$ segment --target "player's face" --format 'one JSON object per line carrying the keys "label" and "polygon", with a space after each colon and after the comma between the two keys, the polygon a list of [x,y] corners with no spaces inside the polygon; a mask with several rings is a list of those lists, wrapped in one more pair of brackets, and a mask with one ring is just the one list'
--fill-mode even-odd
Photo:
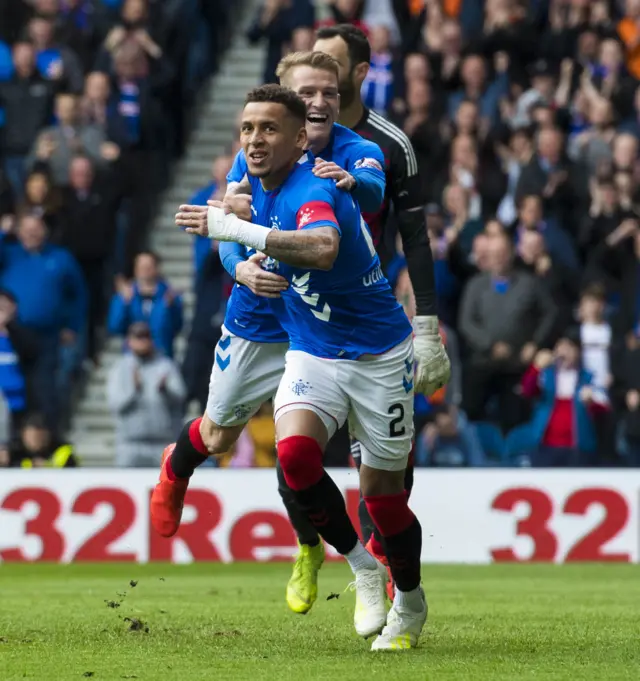
{"label": "player's face", "polygon": [[317,40],[314,46],[313,50],[322,52],[330,55],[339,63],[339,92],[342,106],[346,108],[351,104],[358,95],[360,84],[356,83],[356,79],[349,56],[347,44],[341,37],[337,36],[333,38]]}
{"label": "player's face", "polygon": [[295,91],[307,105],[307,116],[306,127],[309,143],[314,146],[317,141],[328,141],[333,125],[338,120],[340,98],[338,91],[338,81],[334,73],[321,69],[316,69],[306,65],[292,68],[286,75],[283,84]]}
{"label": "player's face", "polygon": [[240,139],[246,158],[249,174],[261,178],[276,177],[291,167],[292,162],[298,159],[307,143],[306,132],[282,104],[267,102],[254,102],[246,105],[243,112],[240,135]]}

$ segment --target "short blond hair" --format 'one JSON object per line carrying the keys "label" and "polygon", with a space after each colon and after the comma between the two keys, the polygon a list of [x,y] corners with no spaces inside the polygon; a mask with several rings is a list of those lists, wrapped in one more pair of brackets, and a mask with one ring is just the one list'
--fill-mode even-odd
{"label": "short blond hair", "polygon": [[334,74],[338,80],[339,76],[339,64],[333,57],[325,53],[317,51],[301,51],[291,53],[282,58],[277,67],[276,72],[276,76],[282,81],[286,76],[289,71],[299,66],[308,66],[315,69],[324,70]]}

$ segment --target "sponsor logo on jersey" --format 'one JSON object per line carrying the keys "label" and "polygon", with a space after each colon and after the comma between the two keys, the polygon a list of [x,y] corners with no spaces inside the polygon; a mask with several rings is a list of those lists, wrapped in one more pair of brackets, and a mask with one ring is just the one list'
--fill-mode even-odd
{"label": "sponsor logo on jersey", "polygon": [[380,170],[378,171],[383,171],[382,165],[375,159],[373,158],[366,157],[355,162],[354,166],[356,169],[361,168],[374,168]]}
{"label": "sponsor logo on jersey", "polygon": [[382,280],[384,276],[379,265],[372,271],[363,277],[362,282],[365,287],[368,287]]}

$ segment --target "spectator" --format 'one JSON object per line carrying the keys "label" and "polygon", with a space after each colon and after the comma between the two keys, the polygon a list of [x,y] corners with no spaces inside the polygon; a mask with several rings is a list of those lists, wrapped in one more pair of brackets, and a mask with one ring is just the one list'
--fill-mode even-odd
{"label": "spectator", "polygon": [[50,235],[54,236],[58,233],[61,204],[60,193],[52,182],[48,173],[43,169],[30,172],[26,180],[24,199],[20,207],[20,212],[35,214],[41,217],[49,231]]}
{"label": "spectator", "polygon": [[[369,38],[371,50],[370,68],[362,86],[363,101],[366,106],[375,110],[383,116],[387,114],[394,96],[394,86],[393,57],[390,44],[391,36],[388,27],[384,25],[370,27]],[[414,86],[418,81],[411,82]]]}
{"label": "spectator", "polygon": [[[89,297],[87,352],[88,356],[93,362],[97,362],[98,345],[97,336],[98,327],[103,323],[105,314],[107,278],[107,269],[114,247],[116,228],[116,214],[119,204],[118,186],[112,174],[104,173],[102,177],[96,176],[91,159],[84,156],[77,156],[71,160],[67,185],[63,194],[64,206],[58,237],[59,243],[70,251],[77,261],[83,274]],[[87,230],[87,225],[91,225],[91,231]]]}
{"label": "spectator", "polygon": [[46,129],[39,134],[27,164],[32,167],[37,162],[50,169],[52,179],[55,184],[63,186],[68,182],[69,174],[69,167],[73,156],[79,154],[87,155],[95,162],[102,162],[102,152],[106,139],[103,129],[95,125],[81,123],[78,98],[74,95],[64,93],[56,96],[55,105],[55,113],[58,121],[57,125]]}
{"label": "spectator", "polygon": [[548,128],[540,131],[535,155],[523,169],[519,179],[516,191],[516,202],[520,202],[525,195],[542,195],[544,204],[544,215],[551,219],[557,220],[562,227],[574,233],[577,228],[575,220],[576,207],[584,193],[580,169],[574,166],[563,154],[563,137],[560,129]]}
{"label": "spectator", "polygon": [[[33,407],[33,397],[30,382],[33,366],[38,354],[38,340],[32,332],[17,321],[17,306],[15,297],[7,291],[0,291],[0,356],[2,360],[0,366],[0,391],[3,397],[2,410],[8,409],[10,432],[20,428],[24,414]],[[2,428],[0,428],[0,446],[7,443],[9,439],[4,437]],[[1,415],[4,419],[4,410]]]}
{"label": "spectator", "polygon": [[611,390],[615,408],[620,416],[619,440],[621,452],[625,457],[629,466],[640,467],[640,340],[637,327],[627,333],[623,341],[613,348],[611,354],[611,367],[613,379]]}
{"label": "spectator", "polygon": [[573,321],[573,309],[579,287],[576,277],[576,273],[569,269],[547,249],[543,234],[534,230],[526,230],[522,235],[518,243],[517,251],[518,257],[518,265],[525,271],[533,275],[546,292],[550,299],[554,301],[557,311],[554,331],[549,338],[553,339]]}
{"label": "spectator", "polygon": [[460,105],[465,99],[477,102],[480,112],[481,119],[488,125],[494,125],[498,119],[500,99],[506,91],[506,76],[502,74],[493,82],[489,82],[486,63],[482,55],[469,55],[463,61],[461,67],[461,74],[462,86],[460,90],[449,97],[448,110],[450,118],[454,118]]}
{"label": "spectator", "polygon": [[515,226],[513,234],[515,243],[518,244],[524,232],[529,231],[539,232],[543,238],[546,249],[553,259],[566,268],[575,271],[579,270],[579,259],[573,242],[568,233],[555,222],[547,223],[543,217],[543,202],[540,196],[531,195],[522,197],[519,214],[519,220]]}
{"label": "spectator", "polygon": [[[87,305],[87,294],[82,274],[75,260],[66,249],[53,245],[49,242],[46,227],[42,219],[35,215],[26,214],[20,217],[16,241],[6,237],[0,242],[0,287],[10,292],[17,301],[19,323],[37,334],[39,341],[39,350],[34,369],[34,390],[39,402],[38,407],[45,415],[50,428],[56,428],[58,415],[68,394],[68,375],[64,375],[60,383],[56,384],[60,347],[75,347],[80,341],[85,325]],[[67,392],[60,392],[62,386]]]}
{"label": "spectator", "polygon": [[10,457],[12,466],[27,468],[38,468],[42,467],[65,468],[77,467],[79,463],[71,444],[61,439],[57,439],[47,423],[46,419],[41,414],[32,414],[26,418],[21,430],[19,440],[10,446]]}
{"label": "spectator", "polygon": [[58,43],[55,39],[55,24],[53,18],[36,14],[30,21],[27,28],[28,37],[35,47],[37,68],[42,78],[55,83],[60,87],[74,93],[81,93],[84,80],[82,66],[76,54],[69,48]]}
{"label": "spectator", "polygon": [[640,48],[639,44],[640,34],[640,29],[637,27],[640,20],[640,2],[637,0],[625,0],[624,5],[625,11],[625,15],[618,24],[618,31],[621,39],[626,47],[627,68],[632,75],[636,78],[640,78]]}
{"label": "spectator", "polygon": [[120,289],[112,298],[109,313],[108,330],[111,335],[127,336],[130,325],[135,322],[144,321],[148,323],[155,346],[168,357],[173,357],[174,343],[176,337],[182,328],[183,320],[182,299],[161,276],[159,269],[160,261],[155,253],[147,251],[139,254],[136,258],[134,266],[134,279],[132,283],[125,282],[121,284]]}
{"label": "spectator", "polygon": [[254,44],[263,39],[267,39],[267,47],[263,78],[263,83],[277,83],[277,78],[275,72],[278,63],[286,51],[286,44],[291,40],[294,30],[298,28],[313,27],[315,15],[313,4],[308,0],[265,0],[258,9],[255,17],[247,33],[248,40]]}
{"label": "spectator", "polygon": [[180,371],[174,361],[155,350],[149,326],[146,322],[135,322],[129,327],[127,339],[131,352],[122,356],[110,370],[107,386],[107,399],[116,422],[116,465],[124,467],[158,467],[165,444],[175,439],[182,424],[183,408],[186,392]]}
{"label": "spectator", "polygon": [[582,351],[582,365],[592,375],[594,384],[606,390],[610,387],[612,380],[610,368],[610,354],[612,338],[612,331],[611,326],[604,318],[606,301],[605,290],[602,285],[592,284],[585,289],[581,295],[578,313],[580,324],[580,339]]}
{"label": "spectator", "polygon": [[2,149],[6,176],[16,197],[22,198],[26,170],[25,160],[39,131],[47,122],[51,114],[54,87],[36,72],[35,51],[32,45],[26,42],[19,42],[13,46],[13,56],[15,73],[11,80],[0,84],[0,105],[4,110],[4,125],[2,131]]}
{"label": "spectator", "polygon": [[598,414],[608,411],[609,402],[605,391],[594,384],[592,375],[581,366],[580,333],[571,328],[556,344],[553,352],[546,350],[540,351],[522,379],[522,390],[525,397],[536,400],[533,416],[530,422],[511,432],[506,440],[511,451],[528,451],[533,467],[553,467],[594,465],[597,446],[595,423]]}
{"label": "spectator", "polygon": [[171,65],[161,56],[151,62],[143,48],[135,41],[127,41],[117,49],[114,56],[110,99],[108,103],[107,136],[118,147],[120,155],[120,171],[123,177],[124,192],[130,203],[125,251],[125,271],[130,274],[135,254],[140,251],[145,242],[153,194],[163,187],[166,180],[166,170],[173,131],[171,120],[165,115],[164,106],[173,74]]}
{"label": "spectator", "polygon": [[496,394],[500,402],[500,421],[505,432],[518,423],[521,416],[519,403],[513,392],[524,368],[533,358],[537,350],[549,341],[556,319],[556,307],[542,286],[529,274],[513,269],[513,249],[509,238],[503,235],[491,237],[489,272],[476,275],[467,284],[463,293],[459,319],[460,332],[468,345],[470,355],[466,370],[463,404],[470,420],[482,420],[485,416],[485,406],[488,399]]}
{"label": "spectator", "polygon": [[96,125],[106,130],[109,115],[108,106],[111,95],[111,84],[107,74],[99,71],[95,71],[88,74],[85,80],[84,92],[80,104],[80,114],[82,122],[89,125]]}

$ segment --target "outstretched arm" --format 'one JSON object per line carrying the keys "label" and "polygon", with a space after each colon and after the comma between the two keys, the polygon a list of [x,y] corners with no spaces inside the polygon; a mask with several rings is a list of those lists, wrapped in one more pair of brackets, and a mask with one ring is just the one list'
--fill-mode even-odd
{"label": "outstretched arm", "polygon": [[242,244],[295,267],[324,270],[330,270],[338,253],[340,235],[335,217],[310,229],[287,231],[276,230],[242,220],[232,213],[226,214],[222,202],[211,201],[209,207],[182,205],[176,217],[176,224],[190,233],[217,239],[221,241],[230,241]]}

